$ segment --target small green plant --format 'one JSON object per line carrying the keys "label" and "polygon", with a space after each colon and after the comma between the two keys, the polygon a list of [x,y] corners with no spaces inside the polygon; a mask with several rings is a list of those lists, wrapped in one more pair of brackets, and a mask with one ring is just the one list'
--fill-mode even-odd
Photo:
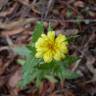
{"label": "small green plant", "polygon": [[51,82],[58,82],[58,80],[62,82],[65,79],[73,79],[78,77],[79,75],[76,73],[72,72],[69,70],[69,66],[79,58],[74,56],[69,56],[68,53],[68,41],[66,36],[61,34],[60,34],[57,36],[55,36],[55,33],[50,26],[49,26],[47,34],[44,34],[44,27],[42,22],[37,22],[35,29],[32,35],[32,42],[29,44],[25,46],[19,47],[14,48],[15,52],[22,56],[24,56],[24,59],[22,59],[18,60],[19,64],[23,65],[22,66],[22,79],[19,84],[19,86],[23,88],[27,86],[26,85],[32,82],[36,84],[37,87],[39,87],[42,81],[45,80],[45,79],[50,81]]}

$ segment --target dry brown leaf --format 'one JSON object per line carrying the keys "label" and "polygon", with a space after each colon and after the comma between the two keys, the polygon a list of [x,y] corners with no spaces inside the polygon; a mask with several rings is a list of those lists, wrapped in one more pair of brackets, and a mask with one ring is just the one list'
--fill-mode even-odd
{"label": "dry brown leaf", "polygon": [[15,35],[24,31],[26,29],[22,27],[20,28],[13,29],[11,30],[3,31],[1,32],[1,36],[6,36],[4,37],[9,36]]}
{"label": "dry brown leaf", "polygon": [[78,29],[68,29],[64,30],[63,29],[59,30],[56,30],[56,34],[60,34],[61,33],[68,36],[72,35],[76,35],[79,31]]}
{"label": "dry brown leaf", "polygon": [[0,17],[4,17],[8,15],[12,14],[15,9],[17,5],[17,3],[15,3],[12,8],[9,9],[5,11],[0,13]]}
{"label": "dry brown leaf", "polygon": [[74,3],[75,8],[76,7],[80,7],[83,8],[85,5],[83,1],[78,1]]}
{"label": "dry brown leaf", "polygon": [[12,75],[10,79],[9,78],[8,85],[12,88],[16,88],[18,83],[21,79],[21,69],[20,68],[13,74]]}

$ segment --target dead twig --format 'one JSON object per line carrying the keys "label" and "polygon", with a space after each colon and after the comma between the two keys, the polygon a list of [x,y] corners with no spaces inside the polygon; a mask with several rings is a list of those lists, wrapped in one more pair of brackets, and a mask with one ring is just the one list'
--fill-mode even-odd
{"label": "dead twig", "polygon": [[0,52],[4,50],[8,50],[11,49],[7,46],[3,46],[5,47],[0,47]]}
{"label": "dead twig", "polygon": [[[34,18],[21,19],[17,21],[15,21],[8,23],[10,22],[6,23],[0,22],[0,28],[3,29],[11,29],[15,28],[26,25],[26,24],[33,23],[37,21],[40,21],[41,19],[41,18],[37,18],[33,17]],[[78,20],[74,19],[64,20],[60,19],[56,18],[58,19],[52,19],[48,18],[46,19],[42,19],[44,21],[57,22],[55,21],[69,22],[73,23],[84,22],[90,22],[88,23],[92,22],[96,22],[96,19],[82,19]]]}
{"label": "dead twig", "polygon": [[0,17],[5,17],[11,14],[12,14],[15,9],[17,5],[17,3],[15,3],[12,8],[9,9],[5,11],[0,13]]}
{"label": "dead twig", "polygon": [[42,14],[37,10],[35,9],[35,5],[34,7],[36,1],[35,0],[32,4],[28,4],[28,2],[24,0],[15,0],[13,1],[17,1],[22,4],[26,6],[32,10],[34,12],[38,14]]}
{"label": "dead twig", "polygon": [[45,13],[45,19],[47,16],[49,11],[53,8],[55,1],[56,0],[49,0],[46,12]]}
{"label": "dead twig", "polygon": [[11,36],[19,33],[24,32],[25,28],[22,28],[21,26],[21,28],[9,30],[7,31],[1,31],[1,36],[7,37],[5,36]]}
{"label": "dead twig", "polygon": [[94,33],[90,36],[90,37],[88,41],[87,40],[87,44],[86,42],[81,53],[81,57],[80,55],[81,59],[79,60],[78,60],[72,70],[73,72],[76,71],[82,59],[85,55],[85,54],[88,49],[88,44],[92,41],[95,36]]}
{"label": "dead twig", "polygon": [[21,19],[17,21],[9,22],[11,23],[7,22],[9,23],[4,23],[0,22],[0,28],[5,29],[11,29],[16,28],[22,26],[23,26],[29,23],[36,22],[37,20],[37,18],[29,18],[27,19]]}
{"label": "dead twig", "polygon": [[64,4],[69,8],[73,10],[77,13],[78,13],[79,16],[82,16],[80,12],[70,5],[70,3],[67,3],[67,2],[63,0],[64,1],[60,0],[58,1],[61,2],[63,4]]}

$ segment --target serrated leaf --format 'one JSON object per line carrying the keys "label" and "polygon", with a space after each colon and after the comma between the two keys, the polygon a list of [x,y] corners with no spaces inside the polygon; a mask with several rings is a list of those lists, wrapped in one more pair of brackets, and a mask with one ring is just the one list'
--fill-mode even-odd
{"label": "serrated leaf", "polygon": [[40,86],[42,82],[43,81],[39,78],[36,78],[35,82],[36,86],[36,87],[40,87]]}
{"label": "serrated leaf", "polygon": [[30,74],[29,73],[27,77],[23,77],[23,79],[19,82],[18,86],[23,89],[25,88],[23,87],[27,87],[25,86],[30,83],[31,81],[32,83],[32,75]]}
{"label": "serrated leaf", "polygon": [[23,73],[29,72],[30,74],[34,66],[36,66],[38,63],[39,62],[37,58],[36,60],[36,58],[32,56],[33,57],[27,58],[27,59],[23,67]]}
{"label": "serrated leaf", "polygon": [[37,72],[39,73],[36,74],[35,83],[37,87],[41,87],[40,86],[42,82],[43,79],[44,81],[44,76],[45,74],[43,70],[41,70],[37,69]]}
{"label": "serrated leaf", "polygon": [[35,29],[32,35],[32,42],[35,43],[44,31],[44,27],[42,22],[37,22]]}
{"label": "serrated leaf", "polygon": [[68,67],[79,59],[79,57],[75,56],[66,56],[63,62],[62,63],[64,67],[68,68]]}
{"label": "serrated leaf", "polygon": [[42,64],[39,64],[38,68],[41,70],[46,70],[53,69],[54,70],[58,68],[58,63],[57,65],[55,61],[53,61],[47,64],[42,62]]}
{"label": "serrated leaf", "polygon": [[78,74],[67,69],[61,69],[60,73],[62,78],[65,79],[74,79],[79,77],[79,74]]}
{"label": "serrated leaf", "polygon": [[31,56],[34,57],[35,57],[36,51],[35,47],[32,47],[31,50],[29,49],[31,52]]}
{"label": "serrated leaf", "polygon": [[50,64],[43,63],[45,64],[39,64],[38,68],[42,70],[46,70],[52,68],[53,64],[49,63]]}
{"label": "serrated leaf", "polygon": [[14,47],[13,49],[16,54],[27,57],[31,54],[31,51],[25,46],[16,46],[18,47]]}
{"label": "serrated leaf", "polygon": [[56,83],[57,81],[54,77],[50,75],[51,76],[47,75],[44,77],[51,82]]}
{"label": "serrated leaf", "polygon": [[[36,76],[37,72],[35,68],[33,67],[37,64],[38,64],[39,61],[34,57],[30,58],[32,57],[28,58],[27,59],[25,63],[22,68],[23,68],[22,71],[22,76],[23,74],[22,78],[23,77],[20,83],[20,86],[23,87],[24,87],[28,84],[33,81],[33,80]],[[34,73],[35,73],[35,74],[34,75]]]}
{"label": "serrated leaf", "polygon": [[[23,89],[26,85],[28,85],[29,83],[33,82],[36,78],[38,78],[39,75],[38,76],[39,72],[34,68],[34,69],[32,69],[34,71],[28,72],[29,73],[25,72],[25,74],[26,76],[23,75],[23,78],[20,83]],[[26,73],[27,73],[27,74]]]}

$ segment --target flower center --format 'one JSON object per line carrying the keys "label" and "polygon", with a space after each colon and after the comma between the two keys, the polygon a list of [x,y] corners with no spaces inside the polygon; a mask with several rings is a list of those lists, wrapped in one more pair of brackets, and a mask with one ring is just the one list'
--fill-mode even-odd
{"label": "flower center", "polygon": [[48,48],[53,51],[55,50],[53,42],[52,44],[48,44]]}

